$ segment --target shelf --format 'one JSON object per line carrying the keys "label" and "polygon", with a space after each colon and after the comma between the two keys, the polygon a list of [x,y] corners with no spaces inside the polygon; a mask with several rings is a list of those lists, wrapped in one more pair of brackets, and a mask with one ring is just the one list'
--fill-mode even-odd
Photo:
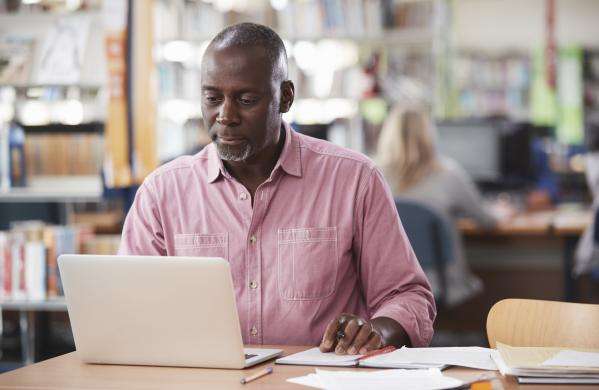
{"label": "shelf", "polygon": [[[431,28],[405,28],[407,29],[384,30],[380,33],[374,34],[355,34],[326,32],[322,34],[314,35],[310,34],[302,35],[287,35],[281,34],[281,39],[295,42],[302,40],[310,41],[331,40],[350,40],[365,44],[405,45],[410,45],[431,44],[434,37]],[[207,36],[191,39],[180,38],[164,39],[159,40],[158,44],[161,45],[174,41],[181,41],[188,42],[194,45],[201,45],[205,42],[210,41],[214,36]]]}
{"label": "shelf", "polygon": [[24,84],[16,83],[18,84],[8,83],[0,83],[0,88],[5,87],[11,87],[17,89],[45,88],[65,88],[63,89],[72,88],[76,88],[84,90],[98,90],[104,87],[99,84],[34,84],[36,83],[28,84]]}
{"label": "shelf", "polygon": [[83,133],[98,134],[102,134],[104,130],[104,122],[90,122],[88,123],[83,123],[76,125],[69,125],[58,123],[52,123],[45,125],[38,125],[34,126],[24,125],[20,123],[19,124],[27,134],[36,134],[59,133],[73,133],[78,134]]}
{"label": "shelf", "polygon": [[379,34],[365,34],[329,33],[325,33],[317,36],[313,35],[305,35],[285,36],[281,38],[292,41],[308,40],[309,41],[316,41],[328,39],[333,40],[351,40],[363,44],[374,44],[397,45],[409,45],[430,44],[433,40],[433,35],[430,29],[424,28],[414,28],[402,30],[392,30],[384,31]]}
{"label": "shelf", "polygon": [[41,300],[21,299],[4,298],[0,300],[0,306],[2,310],[27,311],[67,311],[66,301],[62,296],[57,298],[45,299]]}
{"label": "shelf", "polygon": [[0,190],[0,202],[7,203],[22,203],[27,202],[36,203],[38,202],[43,203],[54,202],[58,203],[81,202],[98,202],[102,199],[103,187],[99,174],[89,176],[40,176],[30,178],[28,187],[17,187],[11,188],[6,191]]}

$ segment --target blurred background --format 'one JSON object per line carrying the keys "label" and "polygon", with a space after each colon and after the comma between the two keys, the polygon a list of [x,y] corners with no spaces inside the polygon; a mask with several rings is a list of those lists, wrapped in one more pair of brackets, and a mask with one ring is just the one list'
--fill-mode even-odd
{"label": "blurred background", "polygon": [[181,155],[196,153],[210,141],[202,124],[199,87],[201,58],[211,38],[226,25],[247,21],[270,25],[284,40],[289,58],[290,78],[296,85],[296,101],[285,117],[295,130],[365,153],[379,164],[391,186],[403,222],[422,265],[431,280],[439,308],[434,345],[486,345],[485,318],[493,302],[511,297],[599,303],[599,268],[595,248],[593,195],[599,185],[599,40],[599,0],[61,0],[0,0],[0,305],[2,309],[0,370],[7,370],[75,349],[55,259],[62,253],[115,254],[123,220],[142,179],[157,166]]}

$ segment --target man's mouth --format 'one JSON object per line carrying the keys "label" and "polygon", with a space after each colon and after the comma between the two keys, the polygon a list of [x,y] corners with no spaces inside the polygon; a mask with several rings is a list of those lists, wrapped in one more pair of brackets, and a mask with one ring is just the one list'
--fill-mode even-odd
{"label": "man's mouth", "polygon": [[247,141],[243,138],[237,137],[233,137],[217,136],[217,142],[226,145],[239,145],[244,143]]}

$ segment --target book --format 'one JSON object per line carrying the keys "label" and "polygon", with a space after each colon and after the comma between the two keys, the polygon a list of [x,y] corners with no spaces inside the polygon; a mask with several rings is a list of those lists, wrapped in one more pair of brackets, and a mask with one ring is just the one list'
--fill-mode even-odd
{"label": "book", "polygon": [[517,377],[518,384],[599,384],[599,378],[556,378],[552,377],[548,378],[544,377]]}
{"label": "book", "polygon": [[14,299],[22,299],[26,298],[25,269],[25,235],[21,232],[16,232],[12,234],[10,253],[11,263],[10,269],[11,267],[11,297]]}
{"label": "book", "polygon": [[448,347],[426,348],[412,348],[404,347],[394,351],[366,358],[362,355],[338,355],[333,352],[322,353],[318,348],[314,348],[281,358],[276,360],[276,364],[354,367],[412,369],[443,369],[451,365],[466,367],[484,370],[498,370],[491,357],[491,349],[479,347]]}
{"label": "book", "polygon": [[526,383],[581,383],[580,380],[595,380],[599,381],[599,366],[583,367],[579,365],[561,361],[560,365],[553,365],[552,361],[559,357],[564,351],[573,352],[580,352],[595,355],[599,354],[599,350],[587,349],[558,348],[554,347],[513,347],[501,343],[497,343],[497,350],[492,352],[492,357],[500,371],[504,375],[510,375],[518,377],[518,381],[529,381]]}
{"label": "book", "polygon": [[42,300],[46,298],[46,260],[45,247],[43,242],[39,240],[25,242],[25,248],[24,246],[25,262],[25,288],[27,299]]}
{"label": "book", "polygon": [[11,285],[12,279],[12,261],[11,256],[10,237],[7,232],[0,232],[0,298],[9,298],[11,294],[12,289]]}

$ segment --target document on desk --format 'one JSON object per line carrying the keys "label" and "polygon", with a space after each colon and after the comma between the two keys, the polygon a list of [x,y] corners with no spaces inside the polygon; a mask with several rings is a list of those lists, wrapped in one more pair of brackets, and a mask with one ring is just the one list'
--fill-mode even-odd
{"label": "document on desk", "polygon": [[[567,378],[588,378],[599,379],[599,367],[593,366],[584,366],[579,364],[594,364],[587,360],[593,356],[577,354],[580,353],[592,353],[592,355],[599,354],[599,350],[583,350],[575,351],[552,347],[513,347],[497,342],[497,352],[493,354],[493,358],[496,362],[502,374],[523,377]],[[573,361],[571,352],[560,356],[560,353],[565,351],[578,352]],[[557,363],[570,363],[565,365],[549,365],[545,363],[556,363],[555,357],[558,357]]]}
{"label": "document on desk", "polygon": [[437,367],[453,365],[484,370],[497,370],[497,367],[491,357],[491,349],[479,347],[444,347],[422,348],[410,348],[404,347],[390,353],[373,357],[360,362],[360,366],[380,368],[410,368],[408,365]]}
{"label": "document on desk", "polygon": [[551,358],[546,360],[541,363],[542,366],[554,366],[577,367],[586,367],[599,368],[599,353],[593,352],[586,352],[571,350],[562,350],[556,354]]}
{"label": "document on desk", "polygon": [[275,360],[277,364],[332,366],[357,366],[373,368],[426,369],[431,368],[443,369],[451,365],[487,370],[498,370],[491,357],[491,349],[479,347],[452,347],[430,348],[410,348],[404,347],[389,353],[375,356],[359,361],[360,355],[337,355],[333,353],[323,353],[317,348],[311,349]]}
{"label": "document on desk", "polygon": [[353,367],[360,366],[375,368],[399,368],[410,369],[445,368],[446,364],[432,363],[422,363],[406,361],[393,361],[389,359],[377,359],[391,354],[380,355],[360,361],[359,358],[363,355],[338,355],[333,352],[323,353],[317,348],[314,348],[278,359],[274,362],[278,364],[299,365],[324,366]]}
{"label": "document on desk", "polygon": [[347,371],[329,371],[316,369],[316,374],[312,374],[302,377],[288,379],[289,382],[322,389],[333,390],[392,390],[403,388],[430,390],[438,390],[455,388],[463,385],[464,383],[457,379],[443,375],[439,369],[429,369],[409,370],[399,369],[369,372]]}

